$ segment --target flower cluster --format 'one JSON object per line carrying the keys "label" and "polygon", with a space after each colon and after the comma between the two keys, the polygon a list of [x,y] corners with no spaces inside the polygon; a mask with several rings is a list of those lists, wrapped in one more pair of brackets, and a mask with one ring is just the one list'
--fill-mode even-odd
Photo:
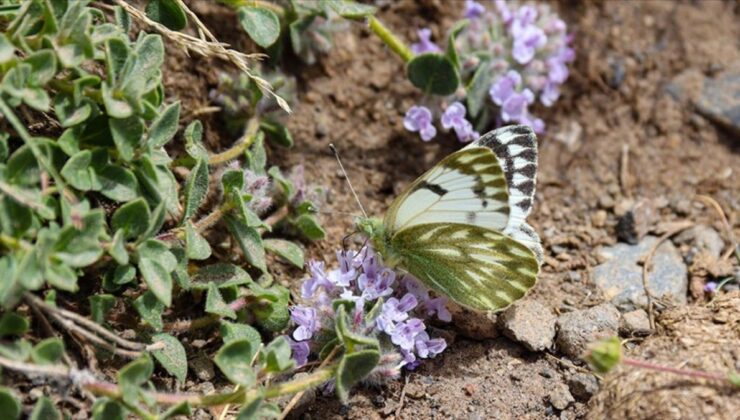
{"label": "flower cluster", "polygon": [[[465,143],[475,140],[479,137],[479,133],[474,130],[472,123],[465,118],[466,112],[466,108],[461,102],[452,102],[443,112],[440,119],[443,128],[454,131],[459,141]],[[433,117],[432,112],[429,108],[422,106],[412,106],[406,113],[404,120],[404,126],[408,131],[415,132],[419,131],[422,141],[429,141],[436,136],[437,131],[433,123]]]}
{"label": "flower cluster", "polygon": [[327,271],[323,262],[315,261],[309,262],[310,277],[303,281],[300,292],[303,304],[294,306],[291,310],[291,318],[296,326],[291,335],[290,341],[294,357],[299,365],[306,363],[311,350],[319,350],[333,334],[336,314],[334,304],[337,300],[354,302],[354,312],[350,314],[353,330],[359,334],[378,338],[386,351],[402,355],[402,361],[395,366],[395,373],[401,367],[414,368],[421,359],[433,357],[445,350],[446,342],[441,338],[431,338],[426,330],[425,320],[435,315],[440,321],[450,322],[451,316],[445,307],[447,300],[443,297],[432,298],[427,290],[419,282],[407,275],[401,277],[394,271],[383,265],[379,255],[369,247],[364,247],[361,252],[349,251],[337,252],[339,268]]}
{"label": "flower cluster", "polygon": [[[493,123],[498,125],[514,122],[531,126],[535,132],[542,133],[546,124],[531,113],[530,107],[537,102],[546,107],[552,106],[560,96],[560,87],[569,76],[568,63],[574,60],[575,54],[571,47],[572,35],[567,34],[566,25],[551,9],[547,4],[512,6],[516,3],[495,0],[490,8],[475,0],[466,0],[464,14],[467,24],[456,37],[454,42],[460,64],[459,70],[464,90],[460,89],[442,103],[450,103],[447,107],[439,110],[441,124],[444,129],[453,130],[460,142],[470,142],[480,136],[473,128],[474,119],[478,128]],[[432,124],[436,106],[413,106],[405,113],[404,126],[407,130],[419,133],[422,140],[429,141],[437,135],[437,128]],[[419,42],[410,45],[413,54],[439,53],[443,50],[431,40],[431,30],[425,28],[418,30]],[[477,103],[482,104],[487,96],[495,112],[482,112],[481,105],[471,104],[471,97],[478,98]],[[468,109],[460,102],[467,99]]]}

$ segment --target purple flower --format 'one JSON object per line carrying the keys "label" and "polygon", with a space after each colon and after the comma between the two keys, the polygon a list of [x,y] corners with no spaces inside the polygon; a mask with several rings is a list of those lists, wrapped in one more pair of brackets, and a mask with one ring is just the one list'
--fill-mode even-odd
{"label": "purple flower", "polygon": [[416,55],[424,53],[430,53],[442,51],[435,43],[430,40],[431,34],[431,30],[427,28],[424,28],[417,31],[420,41],[420,42],[411,44],[411,51]]}
{"label": "purple flower", "polygon": [[333,285],[324,271],[324,263],[312,260],[308,264],[311,277],[304,281],[301,287],[301,295],[303,299],[311,299],[317,291],[319,287],[323,287],[325,290],[330,291],[333,289]]}
{"label": "purple flower", "polygon": [[385,267],[375,278],[369,278],[364,287],[360,286],[363,291],[363,297],[369,300],[374,300],[380,297],[388,296],[394,292],[391,287],[395,280],[396,275],[395,272]]}
{"label": "purple flower", "polygon": [[476,1],[472,0],[465,0],[465,8],[464,17],[468,19],[472,19],[481,17],[486,11],[485,7]]}
{"label": "purple flower", "polygon": [[356,278],[357,274],[353,264],[353,260],[354,254],[349,254],[344,251],[337,252],[337,259],[340,266],[338,270],[333,270],[329,273],[328,278],[332,284],[345,288],[349,286],[351,281]]}
{"label": "purple flower", "polygon": [[425,303],[425,307],[427,311],[427,316],[432,316],[436,313],[438,320],[445,322],[450,322],[452,318],[450,312],[446,309],[447,297],[441,296],[436,298],[427,300]]}
{"label": "purple flower", "polygon": [[456,135],[461,142],[468,142],[478,138],[479,134],[473,130],[472,124],[467,120],[465,119],[466,107],[459,102],[454,102],[446,108],[441,118],[442,126],[446,129],[454,128]]}
{"label": "purple flower", "polygon": [[391,334],[391,341],[402,349],[407,350],[413,349],[415,343],[415,339],[417,335],[425,330],[425,325],[419,318],[412,318],[396,325]]}
{"label": "purple flower", "polygon": [[388,334],[392,334],[395,328],[397,323],[405,320],[409,317],[408,312],[415,308],[418,303],[416,297],[409,292],[400,299],[395,298],[391,298],[386,302],[383,305],[381,313],[376,320],[377,327]]}
{"label": "purple flower", "polygon": [[547,37],[542,29],[534,25],[530,25],[523,28],[518,35],[515,35],[515,37],[512,49],[512,56],[519,64],[526,64],[534,58],[537,49],[542,48],[547,42]]}
{"label": "purple flower", "polygon": [[551,82],[560,84],[564,82],[567,78],[569,74],[568,69],[564,62],[558,57],[554,57],[547,60],[548,74],[548,78]]}
{"label": "purple flower", "polygon": [[444,339],[440,338],[434,339],[430,339],[429,335],[424,330],[417,335],[414,343],[417,355],[422,358],[426,358],[433,357],[443,351],[446,347],[446,343]]}
{"label": "purple flower", "polygon": [[528,89],[524,89],[521,93],[517,92],[512,93],[503,104],[501,108],[501,114],[502,118],[506,123],[513,120],[517,121],[527,114],[527,106],[534,101],[534,94]]}
{"label": "purple flower", "polygon": [[301,306],[296,306],[291,309],[291,318],[298,326],[293,333],[293,338],[298,341],[303,341],[311,338],[315,332],[320,329],[320,323],[318,319],[316,308]]}
{"label": "purple flower", "polygon": [[706,283],[703,289],[705,293],[707,293],[712,294],[717,292],[717,289],[718,283],[714,282],[715,281],[711,281]]}
{"label": "purple flower", "polygon": [[410,293],[416,297],[418,301],[425,301],[429,299],[429,295],[427,289],[417,280],[410,275],[406,275],[403,279],[403,285],[409,294]]}
{"label": "purple flower", "polygon": [[508,7],[505,0],[494,0],[494,4],[498,12],[501,17],[504,24],[508,24],[512,21],[513,15]]}
{"label": "purple flower", "polygon": [[292,357],[295,361],[297,366],[301,366],[306,364],[310,353],[310,349],[308,341],[296,341],[290,338],[291,337],[286,337],[290,345],[292,353]]}
{"label": "purple flower", "polygon": [[540,95],[540,100],[542,104],[548,107],[552,106],[557,99],[558,99],[560,94],[559,89],[557,84],[552,82],[547,82],[544,87]]}
{"label": "purple flower", "polygon": [[432,123],[432,114],[430,110],[423,106],[412,106],[407,112],[404,119],[404,127],[408,130],[412,132],[418,131],[423,141],[428,141],[435,137],[437,132]]}
{"label": "purple flower", "polygon": [[521,75],[516,70],[511,70],[499,78],[490,88],[489,93],[493,102],[500,106],[515,92],[516,88],[522,81]]}

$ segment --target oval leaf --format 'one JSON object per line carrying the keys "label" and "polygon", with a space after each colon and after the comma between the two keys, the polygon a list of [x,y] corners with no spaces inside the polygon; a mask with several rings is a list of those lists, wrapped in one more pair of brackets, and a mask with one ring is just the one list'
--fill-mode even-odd
{"label": "oval leaf", "polygon": [[151,352],[153,356],[162,366],[166,370],[175,377],[182,383],[184,383],[187,375],[187,359],[186,352],[182,344],[174,337],[167,334],[155,334],[152,338],[153,343],[160,342],[164,343],[165,348]]}
{"label": "oval leaf", "polygon": [[410,60],[407,66],[407,75],[412,84],[426,93],[429,93],[442,96],[453,94],[456,90],[460,82],[458,73],[453,63],[446,57],[440,54],[430,53],[419,55]]}
{"label": "oval leaf", "polygon": [[278,239],[264,239],[264,246],[266,250],[275,254],[283,258],[292,264],[299,268],[303,268],[304,264],[304,257],[302,249],[294,243],[286,240]]}
{"label": "oval leaf", "polygon": [[257,349],[248,339],[241,339],[227,343],[219,350],[214,359],[215,363],[228,379],[232,382],[248,388],[254,384],[256,377],[251,364]]}
{"label": "oval leaf", "polygon": [[280,33],[280,23],[278,17],[270,10],[264,8],[245,6],[238,9],[238,15],[241,25],[251,38],[261,47],[266,48],[273,44],[277,39]]}

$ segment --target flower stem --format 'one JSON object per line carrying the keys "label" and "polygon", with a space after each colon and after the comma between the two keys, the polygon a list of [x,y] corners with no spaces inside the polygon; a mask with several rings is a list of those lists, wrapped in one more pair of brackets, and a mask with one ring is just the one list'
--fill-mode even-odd
{"label": "flower stem", "polygon": [[237,158],[255,141],[260,124],[259,119],[255,116],[250,119],[247,124],[244,135],[242,137],[234,146],[222,152],[210,156],[208,160],[208,165],[215,166],[227,163]]}
{"label": "flower stem", "polygon": [[728,382],[727,376],[722,374],[702,371],[676,368],[654,364],[649,362],[626,358],[621,361],[626,365],[657,371],[670,373],[697,378],[719,381]]}
{"label": "flower stem", "polygon": [[368,20],[370,29],[390,48],[406,62],[410,61],[413,57],[413,54],[409,48],[384,25],[379,20],[372,15]]}

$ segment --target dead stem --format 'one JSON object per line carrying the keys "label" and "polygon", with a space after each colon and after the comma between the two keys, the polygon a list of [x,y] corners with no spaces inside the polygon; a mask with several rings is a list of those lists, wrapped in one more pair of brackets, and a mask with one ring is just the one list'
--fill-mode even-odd
{"label": "dead stem", "polygon": [[723,209],[715,199],[709,196],[703,195],[697,195],[696,198],[708,205],[714,208],[720,217],[728,240],[730,242],[731,246],[722,257],[722,259],[728,259],[731,254],[735,253],[740,263],[740,250],[738,250],[738,244],[734,235],[734,233]]}

